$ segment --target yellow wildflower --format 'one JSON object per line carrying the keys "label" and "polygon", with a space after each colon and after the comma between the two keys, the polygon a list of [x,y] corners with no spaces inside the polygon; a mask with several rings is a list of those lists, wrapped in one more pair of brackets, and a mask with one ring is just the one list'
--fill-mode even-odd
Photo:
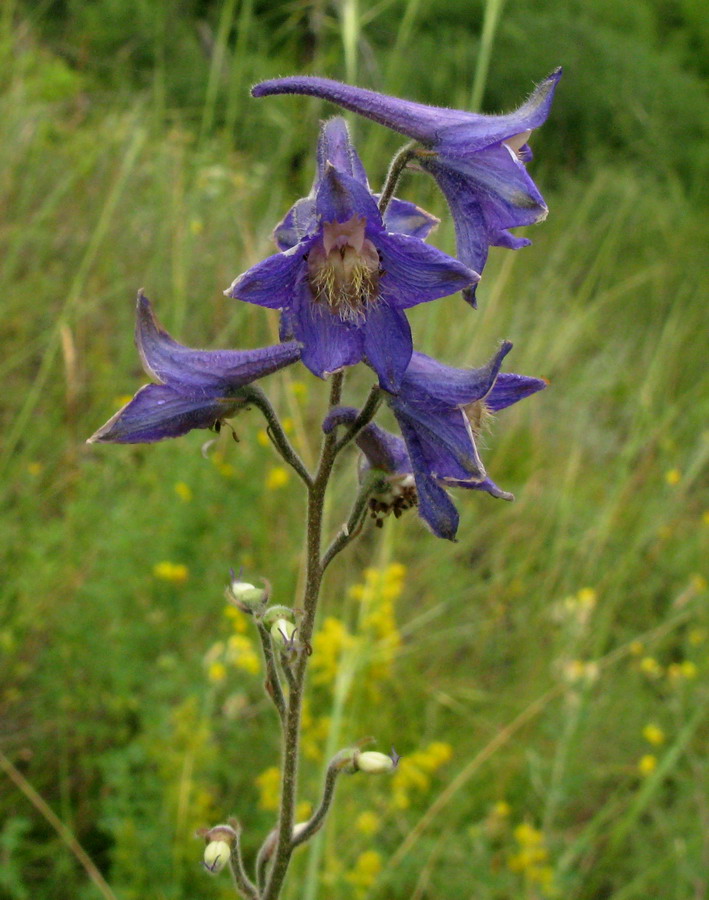
{"label": "yellow wildflower", "polygon": [[166,561],[155,564],[153,568],[153,574],[155,578],[174,584],[182,584],[186,582],[189,576],[189,572],[186,565]]}
{"label": "yellow wildflower", "polygon": [[297,822],[303,822],[308,820],[312,814],[312,803],[309,801],[300,801],[296,806],[295,817]]}
{"label": "yellow wildflower", "polygon": [[430,786],[431,780],[430,775],[451,758],[453,749],[448,744],[441,742],[433,742],[429,747],[407,755],[402,758],[392,777],[392,793],[394,806],[400,809],[404,809],[410,806],[410,792],[425,792]]}
{"label": "yellow wildflower", "polygon": [[236,633],[243,634],[248,631],[248,624],[246,616],[240,609],[232,605],[225,606],[224,612],[225,616],[230,620]]}
{"label": "yellow wildflower", "polygon": [[639,640],[635,640],[630,643],[629,648],[629,652],[634,656],[639,656],[643,654],[645,648],[643,643]]}
{"label": "yellow wildflower", "polygon": [[288,470],[282,466],[275,466],[270,469],[266,478],[266,489],[270,491],[277,490],[285,486],[290,481],[290,475]]}
{"label": "yellow wildflower", "polygon": [[329,615],[324,621],[321,629],[313,638],[313,653],[311,665],[312,678],[315,685],[324,685],[332,683],[336,678],[340,661],[342,654],[356,643],[356,639],[351,635],[340,620]]}
{"label": "yellow wildflower", "polygon": [[358,888],[365,889],[370,888],[375,882],[383,867],[380,853],[370,850],[362,853],[358,856],[353,869],[345,875],[346,880]]}
{"label": "yellow wildflower", "polygon": [[663,729],[654,723],[649,723],[642,729],[642,734],[647,742],[654,746],[661,746],[665,741],[666,737]]}
{"label": "yellow wildflower", "polygon": [[527,823],[522,823],[515,828],[513,833],[519,849],[509,856],[507,864],[511,871],[520,873],[528,885],[538,885],[544,894],[550,897],[556,894],[553,867],[548,864],[549,856],[543,832]]}
{"label": "yellow wildflower", "polygon": [[695,663],[690,660],[684,660],[680,663],[673,663],[668,666],[667,673],[668,677],[672,682],[677,683],[683,680],[692,680],[697,677],[698,669]]}
{"label": "yellow wildflower", "polygon": [[707,589],[707,579],[703,575],[694,573],[691,577],[690,582],[692,587],[697,593],[701,593]]}
{"label": "yellow wildflower", "polygon": [[702,517],[702,521],[704,525],[709,525],[709,510],[707,510],[703,512]]}
{"label": "yellow wildflower", "polygon": [[271,443],[270,439],[266,430],[264,429],[259,429],[256,436],[257,442],[260,446],[265,447],[269,447]]}
{"label": "yellow wildflower", "polygon": [[677,485],[680,481],[682,476],[680,470],[677,468],[672,468],[665,473],[665,480],[668,485],[672,486]]}
{"label": "yellow wildflower", "polygon": [[27,464],[27,471],[30,475],[34,477],[39,476],[42,472],[44,467],[42,463],[36,461],[32,461]]}
{"label": "yellow wildflower", "polygon": [[647,656],[640,660],[640,670],[649,677],[654,678],[658,678],[662,673],[662,668],[654,657]]}
{"label": "yellow wildflower", "polygon": [[225,680],[227,675],[227,671],[223,662],[219,661],[214,661],[209,665],[207,673],[209,680],[213,683],[219,683]]}
{"label": "yellow wildflower", "polygon": [[648,776],[654,772],[657,766],[657,757],[651,754],[644,754],[638,762],[638,769],[641,775]]}
{"label": "yellow wildflower", "polygon": [[192,491],[189,485],[182,481],[175,483],[174,488],[176,495],[184,502],[190,502],[193,496]]}
{"label": "yellow wildflower", "polygon": [[381,829],[381,822],[379,817],[372,811],[361,812],[355,821],[355,828],[362,833],[368,836],[376,834]]}
{"label": "yellow wildflower", "polygon": [[252,642],[246,635],[240,634],[230,636],[227,642],[227,661],[236,668],[253,675],[258,674],[261,668],[261,662],[259,654],[256,651]]}
{"label": "yellow wildflower", "polygon": [[688,640],[691,646],[699,646],[707,639],[707,629],[703,628],[691,628],[688,634]]}
{"label": "yellow wildflower", "polygon": [[307,399],[308,393],[308,387],[304,382],[295,380],[291,382],[289,386],[291,394],[297,399],[304,401]]}
{"label": "yellow wildflower", "polygon": [[272,766],[263,771],[255,780],[259,793],[259,807],[264,810],[269,811],[275,811],[279,809],[280,795],[280,771],[278,767]]}

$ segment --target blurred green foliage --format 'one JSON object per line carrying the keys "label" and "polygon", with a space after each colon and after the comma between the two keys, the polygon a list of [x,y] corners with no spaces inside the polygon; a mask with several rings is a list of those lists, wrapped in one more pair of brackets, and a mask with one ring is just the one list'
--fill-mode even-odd
{"label": "blurred green foliage", "polygon": [[[475,895],[483,900],[555,896],[583,900],[698,896],[707,884],[705,811],[709,624],[706,605],[707,463],[705,333],[706,20],[694,3],[548,3],[528,2],[504,9],[485,98],[486,109],[512,109],[535,80],[561,61],[567,69],[551,119],[534,139],[534,174],[552,209],[549,222],[529,232],[535,246],[516,254],[493,250],[475,314],[457,296],[411,311],[417,344],[453,365],[479,364],[503,336],[516,342],[511,369],[550,378],[550,390],[499,416],[484,456],[497,482],[519,495],[512,505],[461,495],[461,542],[452,546],[429,538],[412,514],[382,534],[372,529],[329,574],[324,600],[320,655],[338,663],[315,691],[305,732],[314,748],[304,767],[303,800],[315,801],[327,736],[336,748],[370,734],[405,755],[409,782],[347,780],[324,838],[298,857],[288,897],[402,900]],[[276,724],[260,690],[260,677],[226,653],[246,636],[224,612],[222,590],[230,564],[270,578],[277,602],[298,602],[302,501],[294,478],[284,484],[255,410],[237,418],[238,446],[225,431],[205,459],[200,450],[207,433],[152,447],[85,447],[83,441],[144,379],[131,340],[134,294],[143,285],[168,329],[193,346],[256,346],[276,338],[275,317],[224,299],[222,288],[270,249],[269,229],[312,180],[311,155],[322,105],[298,98],[250,101],[250,82],[301,68],[343,78],[343,26],[336,7],[324,4],[97,2],[7,5],[0,20],[0,236],[2,376],[0,518],[0,749],[78,838],[120,898],[233,896],[226,883],[202,873],[193,829],[238,814],[250,856],[274,821],[260,776],[278,762]],[[483,5],[450,2],[359,4],[358,82],[432,102],[466,106],[471,89]],[[0,772],[0,897],[85,900],[99,896],[75,858],[14,782]],[[306,459],[317,450],[322,401],[316,380],[295,367],[264,383]],[[385,574],[395,562],[406,567],[388,626],[371,644],[390,660],[386,670],[348,638],[364,628],[360,566]],[[452,250],[452,231],[442,200],[423,178],[407,174],[401,192],[444,218],[435,243]],[[366,122],[355,130],[375,184],[397,142]],[[328,512],[332,531],[341,523],[354,477],[348,458]],[[347,390],[353,403],[365,394],[367,376],[356,371]],[[661,729],[664,741],[653,745],[642,732],[649,723]]]}

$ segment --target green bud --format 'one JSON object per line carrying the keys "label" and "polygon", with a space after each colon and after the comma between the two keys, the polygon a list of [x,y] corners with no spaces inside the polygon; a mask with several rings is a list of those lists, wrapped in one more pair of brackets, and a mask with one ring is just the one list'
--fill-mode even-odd
{"label": "green bud", "polygon": [[283,605],[274,605],[266,610],[263,615],[262,620],[264,624],[267,628],[271,628],[274,623],[280,619],[287,619],[291,622],[293,622],[295,617],[292,609]]}
{"label": "green bud", "polygon": [[227,599],[243,611],[251,614],[267,602],[269,592],[267,588],[259,588],[250,583],[241,580],[234,574],[232,569],[232,578],[230,583],[226,590]]}
{"label": "green bud", "polygon": [[271,626],[270,632],[275,644],[284,650],[288,645],[292,645],[293,636],[297,630],[295,625],[287,619],[282,618],[277,618]]}
{"label": "green bud", "polygon": [[223,840],[213,840],[206,845],[203,860],[204,867],[212,873],[217,874],[226,866],[229,860],[231,852],[230,844]]}

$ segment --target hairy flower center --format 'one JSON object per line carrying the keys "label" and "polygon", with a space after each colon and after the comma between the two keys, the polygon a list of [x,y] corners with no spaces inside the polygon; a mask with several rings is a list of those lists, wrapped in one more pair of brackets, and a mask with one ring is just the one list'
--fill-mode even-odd
{"label": "hairy flower center", "polygon": [[370,515],[377,527],[382,527],[384,519],[392,513],[397,519],[407,510],[418,505],[418,498],[413,475],[392,475],[387,478],[387,488],[381,491],[377,491],[369,500]]}
{"label": "hairy flower center", "polygon": [[506,139],[503,143],[508,146],[518,159],[522,158],[521,153],[521,149],[527,142],[533,130],[530,129]]}
{"label": "hairy flower center", "polygon": [[308,257],[308,274],[315,301],[326,304],[330,310],[338,314],[343,320],[360,323],[365,319],[367,309],[375,303],[378,297],[380,269],[379,255],[373,243],[365,237],[365,219],[355,216],[343,223],[326,223],[323,227],[322,242],[313,247]]}
{"label": "hairy flower center", "polygon": [[481,399],[472,402],[462,407],[464,413],[471,427],[474,436],[478,437],[489,422],[493,415],[483,400]]}

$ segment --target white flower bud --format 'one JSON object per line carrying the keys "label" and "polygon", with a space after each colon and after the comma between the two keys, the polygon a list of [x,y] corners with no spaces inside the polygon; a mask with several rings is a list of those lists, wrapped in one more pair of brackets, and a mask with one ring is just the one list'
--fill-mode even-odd
{"label": "white flower bud", "polygon": [[252,613],[265,603],[269,593],[266,589],[257,587],[250,583],[241,580],[237,577],[233,576],[226,592],[228,599],[241,610],[248,613]]}
{"label": "white flower bud", "polygon": [[391,773],[396,767],[398,760],[380,752],[374,751],[366,751],[356,755],[354,759],[355,770],[374,775]]}
{"label": "white flower bud", "polygon": [[274,621],[270,628],[270,632],[275,644],[281,648],[285,648],[292,643],[293,636],[296,630],[296,626],[288,620],[283,618],[279,618]]}
{"label": "white flower bud", "polygon": [[215,840],[208,843],[205,848],[203,860],[204,867],[209,871],[215,874],[219,873],[227,864],[229,860],[231,852],[230,844],[223,840]]}

